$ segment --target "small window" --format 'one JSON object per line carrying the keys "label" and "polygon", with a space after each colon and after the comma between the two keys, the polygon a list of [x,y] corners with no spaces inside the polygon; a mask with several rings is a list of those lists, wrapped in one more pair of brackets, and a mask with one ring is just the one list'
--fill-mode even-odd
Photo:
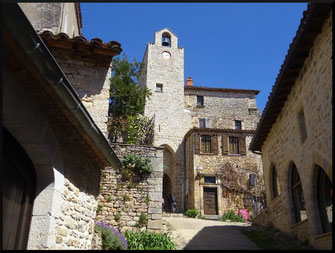
{"label": "small window", "polygon": [[241,121],[237,120],[235,120],[235,129],[242,129]]}
{"label": "small window", "polygon": [[229,152],[232,154],[239,154],[239,138],[237,137],[229,137]]}
{"label": "small window", "polygon": [[307,218],[306,208],[305,203],[304,196],[301,183],[299,174],[295,165],[296,164],[292,164],[291,171],[291,193],[293,205],[293,224],[297,223]]}
{"label": "small window", "polygon": [[197,106],[203,106],[204,104],[204,97],[202,96],[197,96]]}
{"label": "small window", "polygon": [[199,121],[199,128],[210,128],[210,120],[208,119],[204,119],[200,118]]}
{"label": "small window", "polygon": [[163,92],[163,84],[157,83],[156,86],[156,91],[159,92]]}
{"label": "small window", "polygon": [[307,137],[307,133],[305,121],[304,113],[303,109],[301,109],[298,114],[298,118],[300,129],[300,131],[302,143],[304,143],[304,141],[305,141]]}
{"label": "small window", "polygon": [[211,153],[211,136],[208,136],[204,135],[202,136],[201,137],[201,152],[204,153]]}
{"label": "small window", "polygon": [[272,195],[271,198],[273,199],[280,193],[279,184],[279,180],[276,170],[275,166],[272,166],[271,171],[271,192],[272,190],[271,195]]}
{"label": "small window", "polygon": [[206,183],[210,183],[215,184],[216,182],[216,178],[214,177],[204,177],[204,182]]}
{"label": "small window", "polygon": [[256,186],[257,182],[257,174],[253,173],[249,174],[249,185],[252,186]]}

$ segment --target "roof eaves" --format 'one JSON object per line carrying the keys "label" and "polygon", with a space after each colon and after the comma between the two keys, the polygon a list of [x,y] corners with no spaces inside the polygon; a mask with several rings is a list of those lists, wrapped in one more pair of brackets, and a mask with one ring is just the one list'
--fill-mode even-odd
{"label": "roof eaves", "polygon": [[[305,10],[295,37],[290,45],[289,49],[272,89],[261,118],[256,129],[255,135],[251,142],[249,149],[252,151],[261,151],[261,147],[277,118],[284,104],[291,89],[294,85],[296,79],[299,75],[304,62],[308,56],[315,39],[320,31],[320,28],[329,15],[329,12],[331,8],[331,4],[325,3],[322,4],[318,3],[309,3],[306,12]],[[292,71],[290,67],[294,67]]]}

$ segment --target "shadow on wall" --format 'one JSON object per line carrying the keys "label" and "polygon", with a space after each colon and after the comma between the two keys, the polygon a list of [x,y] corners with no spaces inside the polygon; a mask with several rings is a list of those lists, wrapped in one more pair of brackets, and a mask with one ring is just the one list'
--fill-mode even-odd
{"label": "shadow on wall", "polygon": [[228,225],[226,226],[211,226],[205,227],[196,234],[191,240],[182,250],[259,250],[260,248],[246,237],[241,231],[242,227],[240,226]]}

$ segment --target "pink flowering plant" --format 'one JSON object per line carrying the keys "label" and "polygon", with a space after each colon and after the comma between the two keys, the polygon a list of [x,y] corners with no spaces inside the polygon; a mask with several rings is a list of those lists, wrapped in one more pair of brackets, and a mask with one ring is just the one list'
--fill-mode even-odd
{"label": "pink flowering plant", "polygon": [[128,244],[126,239],[125,238],[118,230],[106,223],[100,222],[95,222],[95,230],[101,232],[102,242],[102,248],[105,250],[127,250],[128,248]]}

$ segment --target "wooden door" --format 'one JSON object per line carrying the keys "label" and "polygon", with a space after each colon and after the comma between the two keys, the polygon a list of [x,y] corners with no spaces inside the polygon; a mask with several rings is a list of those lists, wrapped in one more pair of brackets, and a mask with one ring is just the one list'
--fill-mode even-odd
{"label": "wooden door", "polygon": [[204,187],[203,189],[204,203],[204,213],[208,215],[216,215],[218,214],[217,209],[217,188],[208,188]]}
{"label": "wooden door", "polygon": [[35,172],[29,159],[23,150],[8,132],[4,131],[4,139],[3,170],[3,183],[2,216],[3,228],[2,232],[3,245],[3,249],[9,250],[26,249],[28,238],[32,213],[33,200],[35,188],[36,177]]}

